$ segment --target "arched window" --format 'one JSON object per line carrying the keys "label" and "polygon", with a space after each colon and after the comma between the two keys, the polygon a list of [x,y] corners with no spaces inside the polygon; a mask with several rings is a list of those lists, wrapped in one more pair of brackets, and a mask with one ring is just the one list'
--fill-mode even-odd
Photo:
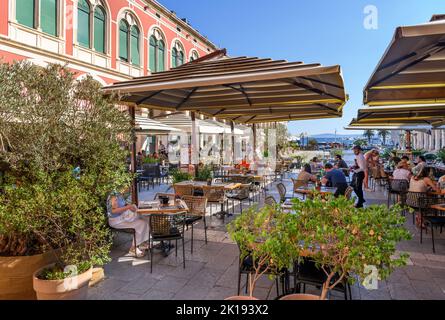
{"label": "arched window", "polygon": [[156,35],[152,35],[150,38],[149,43],[149,53],[150,71],[153,72],[157,72],[164,71],[165,59],[165,45],[163,40],[159,40],[154,36]]}
{"label": "arched window", "polygon": [[101,6],[97,6],[95,9],[94,14],[94,49],[99,52],[104,53],[106,53],[105,43],[106,31],[106,15],[105,11]]}
{"label": "arched window", "polygon": [[140,43],[139,45],[140,39],[140,34],[139,30],[137,26],[133,25],[131,28],[131,41],[130,39],[131,45],[131,51],[130,49],[131,57],[131,63],[137,66],[141,65],[140,64]]}
{"label": "arched window", "polygon": [[184,53],[178,41],[172,49],[172,68],[175,68],[181,66],[183,63],[184,65]]}
{"label": "arched window", "polygon": [[192,54],[190,58],[190,61],[194,61],[198,59],[199,57],[198,53],[196,51],[192,51]]}
{"label": "arched window", "polygon": [[78,18],[77,39],[78,43],[83,46],[89,48],[91,47],[90,38],[91,40],[90,33],[90,10],[91,10],[89,2],[85,0],[79,0],[78,5]]}
{"label": "arched window", "polygon": [[129,60],[129,48],[128,44],[129,40],[129,27],[128,23],[124,20],[121,20],[119,24],[119,57],[123,60],[128,62]]}
{"label": "arched window", "polygon": [[57,0],[34,0],[16,0],[16,18],[17,22],[25,26],[36,29],[40,28],[43,32],[54,36],[58,36],[58,11],[59,1]]}

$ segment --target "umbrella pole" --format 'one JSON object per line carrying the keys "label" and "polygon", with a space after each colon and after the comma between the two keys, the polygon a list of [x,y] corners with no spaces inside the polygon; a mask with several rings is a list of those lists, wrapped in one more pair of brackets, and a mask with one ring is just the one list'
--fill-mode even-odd
{"label": "umbrella pole", "polygon": [[137,161],[136,157],[137,153],[136,148],[136,142],[135,125],[135,106],[130,106],[129,109],[130,119],[132,127],[132,140],[130,148],[131,156],[131,172],[133,176],[132,186],[131,190],[132,198],[132,202],[137,205],[138,203],[138,193],[137,184],[136,169]]}

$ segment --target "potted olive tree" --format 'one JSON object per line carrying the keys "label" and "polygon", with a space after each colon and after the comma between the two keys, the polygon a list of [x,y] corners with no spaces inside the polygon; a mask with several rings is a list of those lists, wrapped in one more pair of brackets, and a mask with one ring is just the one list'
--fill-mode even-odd
{"label": "potted olive tree", "polygon": [[68,293],[77,287],[66,283],[78,283],[77,288],[83,288],[91,276],[91,268],[107,262],[110,245],[110,236],[107,225],[104,203],[109,193],[129,183],[131,177],[126,166],[128,152],[125,148],[131,140],[131,127],[128,116],[115,107],[115,97],[103,97],[100,84],[90,77],[77,81],[74,74],[64,67],[57,65],[50,65],[44,68],[24,62],[11,64],[0,64],[0,161],[3,170],[0,188],[0,298],[13,299],[35,299],[33,291],[33,274],[35,288],[41,298],[73,298],[75,294]]}
{"label": "potted olive tree", "polygon": [[[406,219],[400,215],[401,210],[400,206],[394,206],[389,209],[385,206],[372,206],[360,209],[355,208],[353,202],[343,197],[323,199],[320,195],[309,201],[294,200],[293,209],[293,226],[298,229],[299,245],[299,256],[304,256],[313,260],[318,268],[323,270],[326,276],[320,299],[326,299],[330,290],[334,289],[337,285],[345,281],[353,282],[356,276],[365,284],[371,280],[375,283],[388,277],[395,268],[405,265],[408,257],[405,253],[396,257],[396,246],[398,242],[410,239],[410,234],[403,226]],[[294,298],[299,299],[298,294]]]}
{"label": "potted olive tree", "polygon": [[265,274],[279,275],[283,269],[291,266],[293,262],[297,257],[298,251],[294,249],[293,243],[295,242],[296,230],[292,221],[292,216],[283,212],[279,206],[266,206],[260,209],[254,205],[235,219],[228,227],[228,231],[232,239],[238,244],[240,252],[240,261],[251,260],[252,271],[249,275],[249,296],[236,296],[228,298],[228,300],[247,300],[254,299],[254,292],[257,281]]}

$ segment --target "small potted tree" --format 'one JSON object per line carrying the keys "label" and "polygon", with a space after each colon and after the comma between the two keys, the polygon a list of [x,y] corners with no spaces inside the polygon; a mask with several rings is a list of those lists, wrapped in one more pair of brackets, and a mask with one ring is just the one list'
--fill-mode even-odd
{"label": "small potted tree", "polygon": [[[395,257],[397,242],[410,239],[410,234],[403,226],[405,218],[400,215],[401,210],[400,206],[394,206],[389,209],[385,206],[372,206],[360,209],[355,208],[353,202],[343,197],[324,199],[318,196],[311,201],[304,201],[294,200],[293,208],[295,220],[293,226],[299,230],[299,255],[309,258],[315,262],[316,266],[323,270],[327,278],[323,285],[320,299],[326,299],[329,292],[342,282],[356,280],[351,276],[356,275],[365,283],[371,279],[375,282],[387,278],[395,268],[405,265],[408,257],[405,253]],[[294,299],[300,299],[297,294]]]}
{"label": "small potted tree", "polygon": [[238,244],[240,252],[240,261],[251,260],[252,271],[249,275],[249,296],[235,296],[226,299],[229,300],[257,300],[254,297],[254,292],[257,281],[265,274],[274,275],[279,275],[283,269],[290,267],[296,258],[298,253],[292,244],[295,240],[295,232],[296,228],[288,227],[292,225],[292,216],[283,212],[279,206],[266,206],[260,209],[254,205],[238,217],[228,226],[228,231],[232,239]]}

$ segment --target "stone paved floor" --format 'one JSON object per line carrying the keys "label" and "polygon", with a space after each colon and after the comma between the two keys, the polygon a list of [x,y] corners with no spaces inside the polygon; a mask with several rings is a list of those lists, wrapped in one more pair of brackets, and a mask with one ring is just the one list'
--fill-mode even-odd
{"label": "stone paved floor", "polygon": [[[194,253],[190,254],[190,232],[186,232],[186,268],[182,269],[182,254],[180,249],[176,258],[174,253],[166,258],[159,254],[154,255],[153,273],[150,273],[150,264],[147,258],[135,259],[127,255],[131,242],[131,238],[123,234],[116,235],[112,252],[112,261],[105,266],[106,279],[89,289],[89,299],[111,299],[122,300],[126,299],[137,300],[141,299],[156,300],[181,299],[187,300],[222,299],[237,294],[238,249],[229,238],[223,222],[215,217],[209,217],[208,244],[203,243],[204,235],[202,226],[195,227]],[[425,236],[423,244],[419,244],[420,235],[417,229],[413,227],[411,217],[408,217],[406,225],[413,235],[413,239],[399,244],[398,250],[410,253],[409,265],[396,270],[387,281],[380,281],[378,290],[369,291],[357,284],[352,287],[353,299],[371,300],[404,299],[445,299],[445,232],[436,238],[436,254],[432,254],[431,238],[429,234]],[[273,281],[264,276],[257,285],[254,295],[261,299],[272,299],[276,297],[276,289]],[[366,193],[367,205],[385,203],[386,195],[383,190]],[[164,192],[168,186],[162,185],[141,193],[141,199],[151,199],[156,192]],[[269,187],[269,194],[279,198],[274,184]],[[307,287],[307,293],[319,294],[319,289]],[[344,299],[340,293],[333,293],[330,299]],[[285,178],[284,183],[291,191],[291,181]],[[245,282],[244,276],[242,280],[242,288]]]}

